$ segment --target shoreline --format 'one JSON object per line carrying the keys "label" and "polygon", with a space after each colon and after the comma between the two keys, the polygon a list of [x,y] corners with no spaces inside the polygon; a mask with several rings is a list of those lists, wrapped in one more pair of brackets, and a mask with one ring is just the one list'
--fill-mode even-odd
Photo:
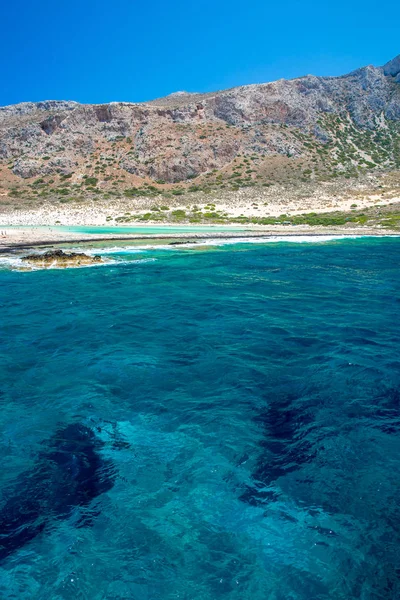
{"label": "shoreline", "polygon": [[336,236],[351,237],[400,235],[400,196],[394,183],[372,190],[365,183],[359,189],[352,187],[339,194],[339,189],[333,195],[326,185],[317,185],[313,187],[285,188],[277,186],[271,188],[248,188],[232,193],[221,193],[218,198],[200,193],[184,197],[169,198],[168,206],[163,206],[161,198],[116,198],[111,201],[87,199],[85,203],[69,203],[60,205],[48,200],[40,205],[28,207],[21,204],[2,206],[0,201],[0,254],[44,246],[60,247],[64,245],[98,243],[110,241],[131,244],[136,241],[140,244],[144,241],[181,240],[239,239],[304,236]]}
{"label": "shoreline", "polygon": [[[47,246],[59,246],[73,244],[83,244],[105,242],[133,242],[174,240],[169,244],[178,246],[175,241],[195,241],[193,242],[216,240],[233,240],[270,239],[276,237],[283,237],[287,238],[302,236],[314,238],[332,236],[355,238],[368,237],[391,237],[400,235],[400,231],[371,227],[349,227],[311,226],[297,225],[280,227],[276,226],[253,226],[234,231],[216,226],[216,231],[194,232],[186,231],[190,228],[185,226],[185,231],[177,232],[175,223],[164,226],[176,230],[170,233],[144,233],[116,234],[110,233],[99,235],[94,233],[86,234],[69,232],[50,228],[49,235],[44,235],[43,227],[37,227],[12,228],[12,235],[9,229],[7,235],[0,237],[0,254],[12,253],[19,250],[25,250]],[[151,230],[158,227],[147,225],[147,229]],[[145,229],[144,224],[141,228]]]}

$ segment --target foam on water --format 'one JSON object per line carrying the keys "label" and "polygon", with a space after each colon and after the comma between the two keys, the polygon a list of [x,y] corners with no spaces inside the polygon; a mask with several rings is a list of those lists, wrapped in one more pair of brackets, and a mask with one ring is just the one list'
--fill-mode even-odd
{"label": "foam on water", "polygon": [[[106,247],[93,249],[89,248],[84,251],[90,254],[131,254],[153,250],[167,250],[176,251],[178,250],[196,248],[204,246],[213,246],[217,247],[221,246],[241,244],[297,243],[322,243],[347,239],[360,239],[361,236],[349,235],[320,235],[272,236],[268,235],[263,237],[217,238],[205,238],[200,240],[184,242],[183,239],[179,239],[179,244],[170,243],[166,244],[142,244],[135,246],[135,241],[119,246]],[[80,246],[76,251],[83,250]],[[387,236],[391,238],[396,236]]]}
{"label": "foam on water", "polygon": [[11,255],[0,255],[0,270],[3,269],[21,268],[23,266],[23,262],[20,257]]}
{"label": "foam on water", "polygon": [[[126,261],[126,256],[144,253],[151,251],[175,251],[200,248],[205,246],[210,247],[217,247],[229,245],[244,244],[296,243],[321,243],[344,239],[355,239],[360,236],[327,235],[323,236],[298,235],[300,236],[276,236],[232,238],[207,238],[193,242],[189,241],[186,243],[179,239],[179,244],[141,244],[136,246],[134,241],[120,246],[116,245],[108,247],[91,247],[87,245],[81,245],[70,248],[69,250],[76,252],[83,252],[90,255],[94,255],[98,254],[107,257],[111,256],[113,260],[121,263]],[[0,255],[0,268],[9,268],[18,270],[26,266],[18,255],[12,254]],[[99,267],[105,265],[104,264],[85,265],[78,268],[85,268],[95,266]],[[43,269],[43,267],[30,266],[31,270],[36,270]],[[46,250],[37,249],[36,253],[44,253]],[[149,258],[143,262],[147,262],[155,260],[155,258]],[[129,259],[129,263],[141,262]]]}

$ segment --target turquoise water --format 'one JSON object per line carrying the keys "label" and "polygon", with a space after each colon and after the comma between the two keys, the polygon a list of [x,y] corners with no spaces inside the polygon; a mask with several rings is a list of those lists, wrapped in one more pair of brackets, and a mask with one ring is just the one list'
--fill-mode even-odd
{"label": "turquoise water", "polygon": [[[192,226],[194,225],[186,226],[121,226],[63,226],[39,226],[35,228],[50,231],[89,234],[99,234],[97,235],[112,234],[116,235],[125,234],[134,234],[149,235],[181,233],[191,233],[189,234],[217,232],[221,231],[238,232],[244,231],[244,227],[230,226]],[[6,230],[14,227],[20,229],[24,229],[24,226],[3,226]],[[28,229],[32,229],[32,227],[25,227]]]}
{"label": "turquoise water", "polygon": [[206,233],[222,231],[238,231],[236,232],[244,231],[243,227],[227,226],[142,226],[117,226],[119,227],[113,226],[73,226],[57,226],[57,230],[79,233],[90,234],[131,234],[154,235],[161,234],[184,233]]}
{"label": "turquoise water", "polygon": [[[17,544],[0,563],[0,594],[2,598],[35,599],[235,600],[394,599],[400,598],[400,361],[400,239],[366,239],[302,244],[237,245],[214,249],[177,251],[152,250],[138,254],[116,255],[120,263],[92,268],[60,271],[0,272],[0,340],[1,514],[3,545],[11,534],[4,524],[5,508],[17,498],[15,514],[27,528],[40,498],[43,513],[34,516],[44,526],[27,543]],[[79,448],[62,462],[69,474],[65,481],[57,470],[57,455],[48,450],[58,444],[59,432],[75,426],[94,432],[97,461],[93,487],[84,482],[70,509],[61,512],[66,480],[74,484],[82,475]],[[38,491],[38,466],[52,455],[49,476]]]}

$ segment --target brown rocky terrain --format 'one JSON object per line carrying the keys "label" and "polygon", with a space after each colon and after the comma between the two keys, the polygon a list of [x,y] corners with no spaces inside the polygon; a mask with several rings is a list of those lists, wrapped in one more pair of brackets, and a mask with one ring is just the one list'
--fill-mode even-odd
{"label": "brown rocky terrain", "polygon": [[304,187],[314,190],[321,185],[342,188],[359,181],[362,188],[371,173],[375,181],[385,173],[400,169],[400,55],[382,67],[367,66],[341,77],[317,77],[309,75],[295,79],[245,86],[207,94],[178,93],[146,103],[113,103],[101,105],[86,105],[65,101],[48,101],[0,107],[0,206],[28,207],[46,203],[61,203],[105,200],[110,202],[128,198],[151,204],[151,198],[169,198],[172,206],[183,196],[201,193],[223,198],[241,190],[252,198],[258,189],[274,194],[297,188],[304,196]]}

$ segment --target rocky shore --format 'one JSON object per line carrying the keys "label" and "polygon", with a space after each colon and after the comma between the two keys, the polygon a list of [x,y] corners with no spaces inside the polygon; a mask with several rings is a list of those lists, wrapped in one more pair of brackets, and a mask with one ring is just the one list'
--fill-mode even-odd
{"label": "rocky shore", "polygon": [[86,266],[104,263],[104,261],[101,256],[97,255],[92,256],[84,253],[76,252],[65,252],[59,248],[54,250],[50,250],[43,253],[37,253],[24,256],[21,259],[24,264],[28,267],[35,268],[65,268]]}

